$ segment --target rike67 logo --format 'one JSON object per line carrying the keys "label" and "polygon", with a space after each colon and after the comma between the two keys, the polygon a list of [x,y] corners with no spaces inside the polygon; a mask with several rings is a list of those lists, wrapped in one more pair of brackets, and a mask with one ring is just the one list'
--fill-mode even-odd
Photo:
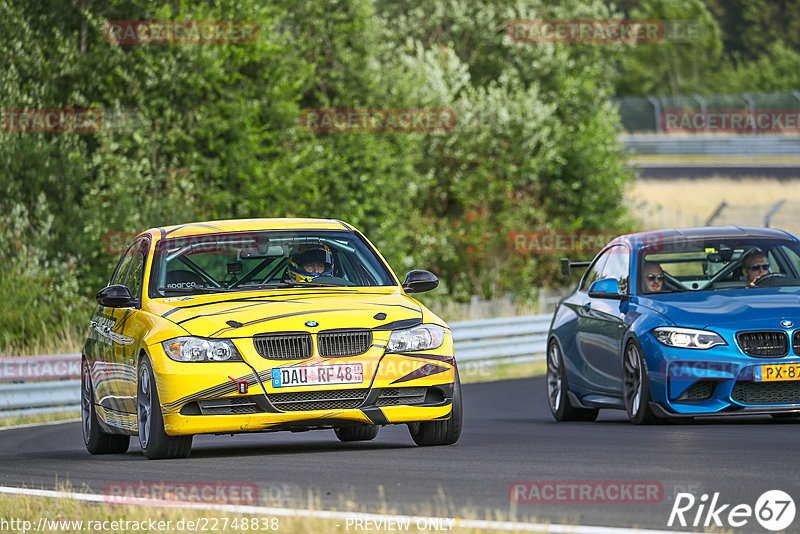
{"label": "rike67 logo", "polygon": [[779,531],[787,529],[794,520],[796,511],[793,499],[786,492],[779,490],[768,490],[756,500],[755,507],[745,503],[734,505],[721,502],[720,493],[716,491],[713,495],[703,494],[698,500],[692,493],[677,493],[667,526],[671,527],[674,525],[698,527],[723,526],[738,528],[746,525],[754,518],[764,528],[771,531]]}

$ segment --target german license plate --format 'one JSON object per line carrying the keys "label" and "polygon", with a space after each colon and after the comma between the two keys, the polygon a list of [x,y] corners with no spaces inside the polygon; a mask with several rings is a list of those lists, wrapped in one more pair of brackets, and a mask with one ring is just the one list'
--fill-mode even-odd
{"label": "german license plate", "polygon": [[787,381],[800,380],[800,364],[775,364],[773,365],[762,365],[754,367],[754,380],[759,382],[764,381]]}
{"label": "german license plate", "polygon": [[272,368],[272,386],[277,388],[294,386],[363,383],[363,371],[361,363],[343,364]]}

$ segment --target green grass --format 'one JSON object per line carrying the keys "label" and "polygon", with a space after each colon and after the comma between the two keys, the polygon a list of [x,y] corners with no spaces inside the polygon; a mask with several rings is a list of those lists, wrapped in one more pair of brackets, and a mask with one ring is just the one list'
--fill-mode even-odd
{"label": "green grass", "polygon": [[485,361],[481,362],[467,362],[459,364],[459,371],[461,382],[465,384],[497,381],[502,380],[523,378],[539,376],[545,374],[546,370],[546,361],[543,359],[532,362],[510,363],[504,363],[494,364]]}
{"label": "green grass", "polygon": [[0,417],[0,428],[32,424],[54,422],[59,422],[80,421],[80,410],[77,409],[73,411],[46,414],[24,415],[9,417]]}

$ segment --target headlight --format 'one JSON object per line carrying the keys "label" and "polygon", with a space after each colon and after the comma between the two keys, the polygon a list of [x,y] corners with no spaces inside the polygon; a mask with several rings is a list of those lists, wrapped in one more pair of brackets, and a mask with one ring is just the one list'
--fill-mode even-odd
{"label": "headlight", "polygon": [[181,337],[163,342],[163,346],[168,356],[175,361],[184,362],[210,362],[233,361],[242,361],[242,358],[231,341],[227,340],[222,340],[206,339],[194,337]]}
{"label": "headlight", "polygon": [[662,343],[671,347],[697,349],[707,349],[719,345],[727,345],[724,339],[719,335],[714,332],[703,330],[685,328],[669,327],[658,327],[653,330],[654,336]]}
{"label": "headlight", "polygon": [[392,353],[407,352],[434,349],[440,347],[444,341],[444,329],[437,325],[429,324],[425,324],[407,330],[393,331],[390,336],[386,350],[387,353]]}

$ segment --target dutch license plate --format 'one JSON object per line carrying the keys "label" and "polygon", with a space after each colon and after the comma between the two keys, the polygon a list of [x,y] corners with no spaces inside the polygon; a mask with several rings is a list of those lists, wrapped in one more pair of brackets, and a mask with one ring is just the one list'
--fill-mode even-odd
{"label": "dutch license plate", "polygon": [[361,363],[353,363],[349,364],[342,364],[277,368],[272,368],[272,387],[283,387],[313,385],[342,384],[359,384],[363,382],[363,371]]}
{"label": "dutch license plate", "polygon": [[762,365],[754,367],[754,381],[785,381],[800,380],[800,364],[774,364],[772,365]]}

